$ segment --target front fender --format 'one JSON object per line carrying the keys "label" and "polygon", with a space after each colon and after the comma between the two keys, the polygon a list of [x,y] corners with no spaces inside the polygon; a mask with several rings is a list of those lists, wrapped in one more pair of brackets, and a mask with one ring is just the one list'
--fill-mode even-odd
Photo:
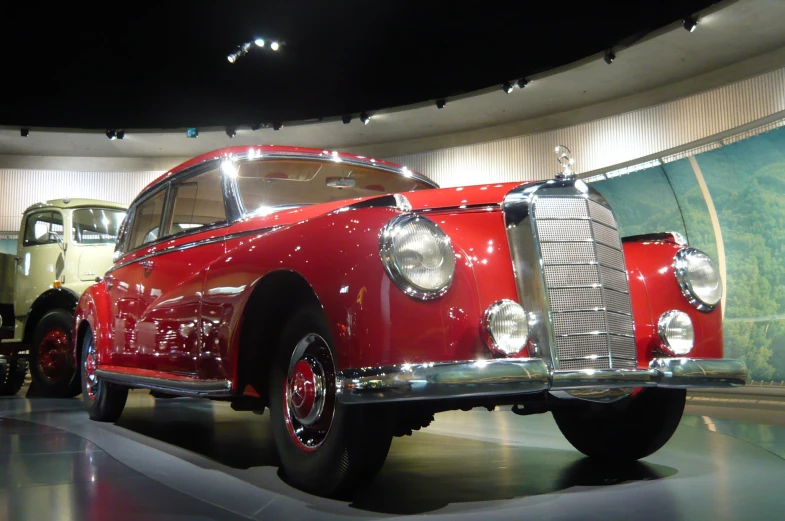
{"label": "front fender", "polygon": [[109,359],[113,344],[112,311],[112,304],[104,282],[100,282],[91,286],[83,293],[78,302],[75,312],[74,333],[74,360],[79,360],[81,344],[86,328],[89,327],[93,332],[96,350],[97,364],[106,363]]}

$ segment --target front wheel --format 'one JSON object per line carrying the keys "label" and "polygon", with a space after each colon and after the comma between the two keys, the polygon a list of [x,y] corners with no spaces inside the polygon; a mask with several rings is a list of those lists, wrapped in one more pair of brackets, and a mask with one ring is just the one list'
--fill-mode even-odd
{"label": "front wheel", "polygon": [[95,373],[97,362],[96,349],[92,330],[88,328],[82,341],[81,352],[81,385],[84,405],[91,420],[106,422],[114,422],[121,416],[126,403],[129,388],[99,380]]}
{"label": "front wheel", "polygon": [[382,466],[390,446],[392,437],[390,426],[382,410],[355,405],[348,406],[337,403],[335,389],[336,369],[329,339],[329,329],[322,313],[315,309],[303,309],[291,318],[284,328],[268,381],[272,430],[285,479],[293,485],[304,490],[321,496],[336,497],[345,495],[361,482],[370,481]]}
{"label": "front wheel", "polygon": [[49,312],[40,319],[35,328],[30,355],[30,370],[33,386],[39,395],[48,397],[69,398],[78,395],[80,391],[78,378],[73,361],[72,342],[72,333],[74,318],[69,312],[61,309],[57,309]]}
{"label": "front wheel", "polygon": [[585,402],[574,404],[564,404],[553,409],[553,416],[562,434],[577,450],[590,457],[603,460],[620,462],[637,460],[658,451],[671,437],[678,426],[684,410],[686,398],[686,391],[681,389],[645,389],[636,395],[627,398],[619,402],[604,404]]}

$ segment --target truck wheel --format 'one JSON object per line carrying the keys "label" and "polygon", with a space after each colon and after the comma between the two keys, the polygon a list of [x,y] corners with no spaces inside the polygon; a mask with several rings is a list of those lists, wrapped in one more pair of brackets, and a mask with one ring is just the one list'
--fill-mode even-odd
{"label": "truck wheel", "polygon": [[30,353],[30,368],[31,378],[36,390],[41,396],[56,397],[73,397],[79,394],[79,381],[75,370],[72,347],[72,333],[74,318],[70,313],[61,309],[51,311],[42,317],[36,326]]}
{"label": "truck wheel", "polygon": [[359,405],[346,406],[337,402],[335,390],[336,371],[327,322],[321,310],[306,308],[294,315],[284,327],[268,380],[272,430],[284,477],[292,485],[314,494],[331,497],[343,496],[361,482],[370,481],[382,466],[391,443],[392,431],[383,410]]}
{"label": "truck wheel", "polygon": [[552,409],[553,416],[563,435],[577,450],[590,457],[604,460],[621,462],[638,460],[659,450],[671,437],[678,426],[684,410],[686,398],[686,391],[682,389],[644,389],[638,394],[618,402],[605,404],[582,402],[575,405],[570,404]]}
{"label": "truck wheel", "polygon": [[11,396],[16,395],[23,385],[27,370],[27,360],[18,356],[9,357],[5,365],[0,366],[0,396]]}
{"label": "truck wheel", "polygon": [[88,328],[85,333],[81,348],[81,385],[84,405],[91,420],[106,422],[114,422],[121,416],[126,403],[129,388],[98,380],[95,374],[97,362],[95,345],[92,330]]}

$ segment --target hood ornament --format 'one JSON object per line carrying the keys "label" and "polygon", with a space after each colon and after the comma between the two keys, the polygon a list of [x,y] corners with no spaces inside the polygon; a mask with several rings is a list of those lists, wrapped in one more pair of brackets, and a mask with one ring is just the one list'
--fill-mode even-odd
{"label": "hood ornament", "polygon": [[564,171],[556,173],[555,178],[561,180],[567,180],[576,178],[576,174],[571,167],[574,163],[574,159],[570,149],[563,145],[559,145],[555,148],[555,152],[557,155],[557,160]]}

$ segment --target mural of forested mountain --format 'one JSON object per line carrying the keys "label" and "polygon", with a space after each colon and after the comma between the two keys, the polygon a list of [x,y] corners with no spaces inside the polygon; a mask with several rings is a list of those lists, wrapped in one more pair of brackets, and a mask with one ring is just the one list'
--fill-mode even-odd
{"label": "mural of forested mountain", "polygon": [[[725,252],[727,289],[724,327],[726,356],[745,359],[754,380],[785,380],[785,126],[693,157],[707,184],[718,218]],[[605,196],[614,208],[622,236],[659,231],[678,231],[687,235],[691,245],[702,250],[717,259],[717,244],[707,206],[689,158],[591,184]]]}

